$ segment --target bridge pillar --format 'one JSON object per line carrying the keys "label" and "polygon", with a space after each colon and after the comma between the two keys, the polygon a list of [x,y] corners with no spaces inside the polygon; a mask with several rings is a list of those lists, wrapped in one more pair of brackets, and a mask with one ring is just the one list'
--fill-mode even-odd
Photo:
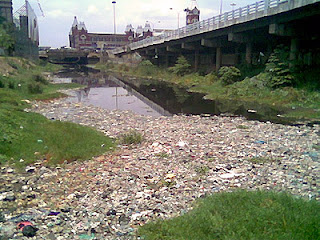
{"label": "bridge pillar", "polygon": [[169,56],[167,52],[165,55],[165,67],[168,68],[169,66]]}
{"label": "bridge pillar", "polygon": [[199,67],[199,63],[200,57],[199,50],[196,50],[195,53],[195,71],[198,71]]}
{"label": "bridge pillar", "polygon": [[294,67],[295,63],[294,61],[297,59],[297,55],[299,50],[299,40],[297,38],[293,38],[291,39],[290,52],[289,59],[290,61],[289,66],[290,68]]}
{"label": "bridge pillar", "polygon": [[216,50],[216,69],[217,73],[220,68],[222,64],[222,51],[221,47],[218,47]]}
{"label": "bridge pillar", "polygon": [[250,65],[252,62],[252,44],[251,42],[247,42],[246,47],[246,63]]}

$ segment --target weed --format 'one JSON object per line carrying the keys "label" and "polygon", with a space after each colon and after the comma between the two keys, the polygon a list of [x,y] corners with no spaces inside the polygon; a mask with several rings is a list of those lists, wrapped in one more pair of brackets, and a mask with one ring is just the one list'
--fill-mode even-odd
{"label": "weed", "polygon": [[251,158],[247,160],[249,161],[256,164],[261,164],[270,162],[274,162],[276,160],[274,159],[263,157],[253,157],[255,158]]}
{"label": "weed", "polygon": [[249,129],[249,127],[245,125],[237,125],[238,130],[239,129],[243,129],[244,130]]}
{"label": "weed", "polygon": [[261,191],[250,192],[246,191],[217,193],[213,195],[197,201],[193,210],[181,216],[166,220],[158,220],[154,222],[150,222],[138,229],[138,236],[143,239],[154,240],[167,239],[165,240],[186,239],[199,239],[203,240],[216,239],[259,239],[270,240],[277,239],[308,240],[319,239],[320,225],[318,224],[320,220],[320,204],[316,201],[307,201],[290,195],[285,193],[278,193]]}
{"label": "weed", "polygon": [[144,139],[143,135],[139,132],[135,130],[130,130],[129,132],[121,134],[119,138],[119,140],[120,144],[127,145],[140,144]]}
{"label": "weed", "polygon": [[37,82],[33,82],[28,84],[28,89],[29,93],[34,94],[39,94],[43,93],[43,88],[41,83]]}
{"label": "weed", "polygon": [[39,74],[33,76],[35,82],[40,83],[46,85],[50,84],[49,83],[47,79],[43,76]]}
{"label": "weed", "polygon": [[161,153],[156,154],[156,156],[162,159],[167,158],[170,156],[169,154],[165,152],[161,152]]}
{"label": "weed", "polygon": [[8,83],[8,87],[11,89],[15,89],[15,85],[13,81],[11,81]]}
{"label": "weed", "polygon": [[4,81],[0,79],[0,88],[5,88],[5,86]]}
{"label": "weed", "polygon": [[198,166],[196,167],[195,168],[195,172],[196,172],[200,175],[205,175],[209,172],[210,168],[207,166]]}

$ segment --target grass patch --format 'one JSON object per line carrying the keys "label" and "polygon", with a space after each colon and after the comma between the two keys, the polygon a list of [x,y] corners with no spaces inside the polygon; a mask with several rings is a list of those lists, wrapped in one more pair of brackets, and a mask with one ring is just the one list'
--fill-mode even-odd
{"label": "grass patch", "polygon": [[265,157],[256,157],[248,159],[248,161],[253,163],[256,164],[261,164],[270,162],[274,162],[276,160],[274,159],[273,159]]}
{"label": "grass patch", "polygon": [[237,129],[241,129],[246,130],[251,128],[245,125],[237,125],[236,127]]}
{"label": "grass patch", "polygon": [[[25,60],[13,58],[9,60],[10,65],[15,71],[1,79],[5,87],[0,89],[0,164],[9,163],[22,167],[31,163],[37,160],[44,160],[49,164],[53,165],[62,163],[66,161],[84,160],[103,153],[109,150],[114,144],[112,140],[101,133],[91,128],[71,123],[56,121],[51,121],[39,114],[29,112],[24,110],[30,107],[25,101],[20,101],[25,99],[34,100],[45,100],[63,96],[65,95],[56,91],[60,89],[80,87],[80,84],[50,84],[42,77],[41,72],[50,69],[56,69],[50,65],[40,66],[29,63]],[[28,88],[28,84],[36,84],[41,86],[41,91],[32,92]],[[6,64],[6,58],[0,58],[0,67]],[[17,87],[11,88],[7,87],[9,81],[14,83]],[[25,160],[20,163],[20,159]]]}
{"label": "grass patch", "polygon": [[167,220],[159,220],[155,222],[151,222],[143,226],[138,230],[138,234],[142,239],[149,240],[182,240],[240,239],[268,239],[272,240],[277,239],[281,239],[312,240],[320,238],[320,206],[319,202],[299,199],[284,193],[278,193],[257,191],[257,192],[238,191],[230,193],[219,193],[198,201],[195,209],[182,216]]}
{"label": "grass patch", "polygon": [[135,130],[131,130],[126,133],[124,133],[120,135],[118,140],[120,144],[125,145],[129,145],[138,144],[142,143],[142,142],[144,139],[143,135],[139,132]]}

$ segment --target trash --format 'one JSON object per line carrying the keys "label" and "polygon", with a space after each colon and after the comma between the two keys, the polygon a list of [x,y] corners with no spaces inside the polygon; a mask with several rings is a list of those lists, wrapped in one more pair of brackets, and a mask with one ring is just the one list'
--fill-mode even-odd
{"label": "trash", "polygon": [[42,139],[38,139],[37,142],[39,143],[43,143],[43,140]]}
{"label": "trash", "polygon": [[95,238],[95,234],[93,233],[90,234],[92,235],[85,234],[79,235],[79,239],[88,240],[94,239]]}
{"label": "trash", "polygon": [[5,222],[5,218],[2,212],[0,212],[0,222]]}
{"label": "trash", "polygon": [[36,168],[31,166],[27,166],[29,167],[26,167],[25,171],[26,169],[26,172],[31,173],[35,172]]}
{"label": "trash", "polygon": [[48,216],[56,216],[60,214],[60,212],[56,212],[52,211],[50,212],[49,212]]}
{"label": "trash", "polygon": [[256,142],[255,140],[255,143],[260,144],[265,144],[266,142],[261,140],[257,140]]}
{"label": "trash", "polygon": [[18,223],[17,227],[21,232],[22,230],[23,235],[27,237],[33,237],[37,234],[35,233],[39,230],[35,227],[34,227],[32,223],[28,221],[24,221],[26,222],[22,222]]}

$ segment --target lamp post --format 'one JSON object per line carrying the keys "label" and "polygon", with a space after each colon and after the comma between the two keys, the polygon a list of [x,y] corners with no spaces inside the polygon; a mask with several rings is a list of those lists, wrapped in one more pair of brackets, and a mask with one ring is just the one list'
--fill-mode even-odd
{"label": "lamp post", "polygon": [[236,3],[232,3],[230,4],[232,7],[232,11],[234,11],[234,7],[236,6]]}
{"label": "lamp post", "polygon": [[[180,27],[180,12],[179,11],[175,11],[177,12],[178,20],[178,30]],[[170,10],[175,10],[172,8],[170,8]]]}
{"label": "lamp post", "polygon": [[220,0],[220,16],[222,14],[223,0]]}
{"label": "lamp post", "polygon": [[115,9],[116,1],[112,1],[113,6],[114,20],[114,34],[116,34],[116,16]]}

